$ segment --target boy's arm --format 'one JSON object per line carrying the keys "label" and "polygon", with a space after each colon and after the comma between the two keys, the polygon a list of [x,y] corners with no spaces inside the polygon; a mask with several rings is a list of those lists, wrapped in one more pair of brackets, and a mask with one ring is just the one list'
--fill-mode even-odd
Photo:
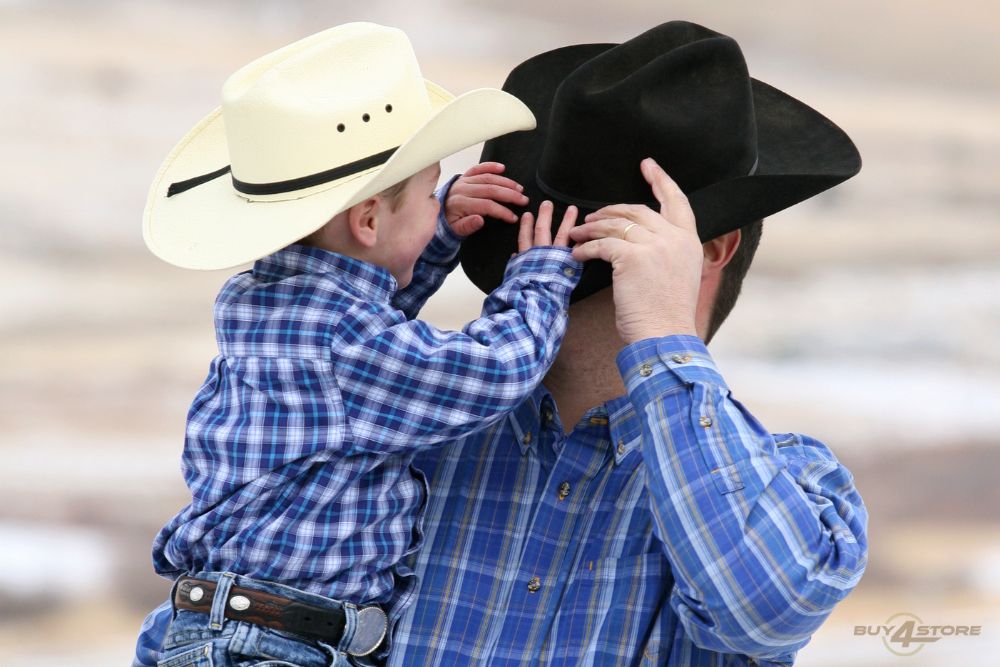
{"label": "boy's arm", "polygon": [[804,645],[833,609],[858,583],[867,562],[866,509],[849,472],[822,443],[803,436],[772,436],[730,393],[702,341],[694,336],[679,335],[641,340],[622,349],[617,361],[630,398],[642,423],[642,450],[655,529],[676,581],[669,601],[694,644],[715,651],[784,660]]}
{"label": "boy's arm", "polygon": [[430,296],[436,292],[449,274],[458,264],[458,254],[463,237],[453,231],[446,218],[446,200],[451,187],[460,176],[456,175],[440,188],[437,194],[440,209],[435,234],[422,253],[415,265],[411,281],[407,286],[397,291],[392,299],[393,307],[403,312],[408,320],[415,318]]}
{"label": "boy's arm", "polygon": [[[486,298],[481,317],[465,326],[461,332],[439,330],[420,320],[401,321],[356,344],[334,344],[333,368],[344,405],[354,448],[394,453],[429,446],[468,435],[495,422],[528,397],[547,372],[557,352],[565,331],[569,298],[583,268],[566,247],[536,246],[510,260],[503,283]],[[350,326],[355,331],[384,324],[378,315],[359,307]]]}
{"label": "boy's arm", "polygon": [[501,175],[505,168],[501,163],[485,162],[473,166],[464,173],[449,180],[438,192],[439,212],[437,230],[415,266],[411,283],[397,292],[392,301],[394,307],[404,313],[408,319],[414,319],[428,299],[441,285],[458,263],[458,253],[462,240],[482,227],[485,215],[511,223],[517,222],[518,218],[504,204],[524,205],[528,202],[519,184]]}

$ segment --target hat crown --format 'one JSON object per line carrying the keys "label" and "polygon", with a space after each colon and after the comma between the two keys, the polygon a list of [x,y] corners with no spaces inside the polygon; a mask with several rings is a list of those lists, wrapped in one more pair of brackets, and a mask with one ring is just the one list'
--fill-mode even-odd
{"label": "hat crown", "polygon": [[740,48],[733,39],[692,23],[677,21],[658,26],[583,63],[561,82],[553,99],[546,143],[537,170],[539,185],[567,198],[601,202],[650,201],[649,187],[636,167],[643,158],[653,156],[687,193],[725,179],[748,175],[757,159],[754,107],[750,76]]}
{"label": "hat crown", "polygon": [[222,90],[222,110],[234,179],[254,184],[273,183],[301,178],[358,161],[401,145],[432,115],[432,107],[410,41],[401,30],[369,23],[350,23],[326,30],[250,63],[229,77]]}

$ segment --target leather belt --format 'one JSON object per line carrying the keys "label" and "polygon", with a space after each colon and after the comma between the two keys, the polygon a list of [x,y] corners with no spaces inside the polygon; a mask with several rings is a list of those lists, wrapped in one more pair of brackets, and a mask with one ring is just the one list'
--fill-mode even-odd
{"label": "leather belt", "polygon": [[[233,585],[230,590],[224,613],[225,618],[246,622],[290,633],[337,646],[343,636],[347,616],[343,607],[333,609],[311,605],[286,597]],[[384,638],[387,624],[384,612],[378,607],[363,607],[358,610],[358,626],[347,653],[357,656],[367,655],[377,649]],[[176,608],[210,614],[217,587],[216,582],[183,576],[178,580],[173,601]]]}

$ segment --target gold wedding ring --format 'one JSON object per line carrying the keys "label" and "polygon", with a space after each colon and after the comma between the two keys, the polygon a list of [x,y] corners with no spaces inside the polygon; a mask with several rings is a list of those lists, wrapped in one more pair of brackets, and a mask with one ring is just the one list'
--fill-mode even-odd
{"label": "gold wedding ring", "polygon": [[627,233],[634,227],[638,225],[638,223],[632,222],[625,227],[621,233],[620,239],[626,240]]}

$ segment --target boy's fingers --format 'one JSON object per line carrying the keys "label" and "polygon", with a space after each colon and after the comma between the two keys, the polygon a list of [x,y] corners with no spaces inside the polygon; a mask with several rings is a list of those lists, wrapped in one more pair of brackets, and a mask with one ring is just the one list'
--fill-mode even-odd
{"label": "boy's fingers", "polygon": [[457,234],[464,237],[472,234],[484,226],[484,219],[478,215],[471,215],[460,219],[452,225],[452,230]]}
{"label": "boy's fingers", "polygon": [[468,184],[491,184],[509,188],[519,192],[523,191],[523,186],[512,179],[495,174],[490,173],[488,174],[483,174],[461,179],[455,183],[455,187],[460,187],[463,183]]}
{"label": "boy's fingers", "polygon": [[471,167],[462,175],[467,177],[487,173],[493,173],[497,174],[501,173],[506,169],[504,164],[496,162],[482,162]]}
{"label": "boy's fingers", "polygon": [[526,212],[521,216],[518,237],[518,252],[523,252],[532,247],[532,234],[534,219],[530,212]]}
{"label": "boy's fingers", "polygon": [[459,195],[455,195],[462,198],[454,203],[458,210],[468,215],[476,214],[490,217],[512,223],[518,222],[517,215],[504,206],[490,199],[475,198]]}
{"label": "boy's fingers", "polygon": [[501,201],[523,205],[527,204],[528,198],[515,189],[495,184],[478,184],[466,183],[459,191],[456,195],[473,198],[486,199],[497,201]]}
{"label": "boy's fingers", "polygon": [[574,227],[578,216],[578,210],[576,206],[569,206],[564,214],[563,219],[558,230],[552,245],[567,247],[569,240],[571,231]]}
{"label": "boy's fingers", "polygon": [[660,202],[660,215],[673,224],[691,231],[696,231],[696,223],[694,215],[687,197],[673,179],[651,158],[647,158],[640,163],[642,175],[652,188],[654,197]]}
{"label": "boy's fingers", "polygon": [[554,207],[551,201],[545,200],[539,208],[538,218],[535,224],[534,237],[534,246],[540,246],[551,245],[551,225],[553,209]]}

